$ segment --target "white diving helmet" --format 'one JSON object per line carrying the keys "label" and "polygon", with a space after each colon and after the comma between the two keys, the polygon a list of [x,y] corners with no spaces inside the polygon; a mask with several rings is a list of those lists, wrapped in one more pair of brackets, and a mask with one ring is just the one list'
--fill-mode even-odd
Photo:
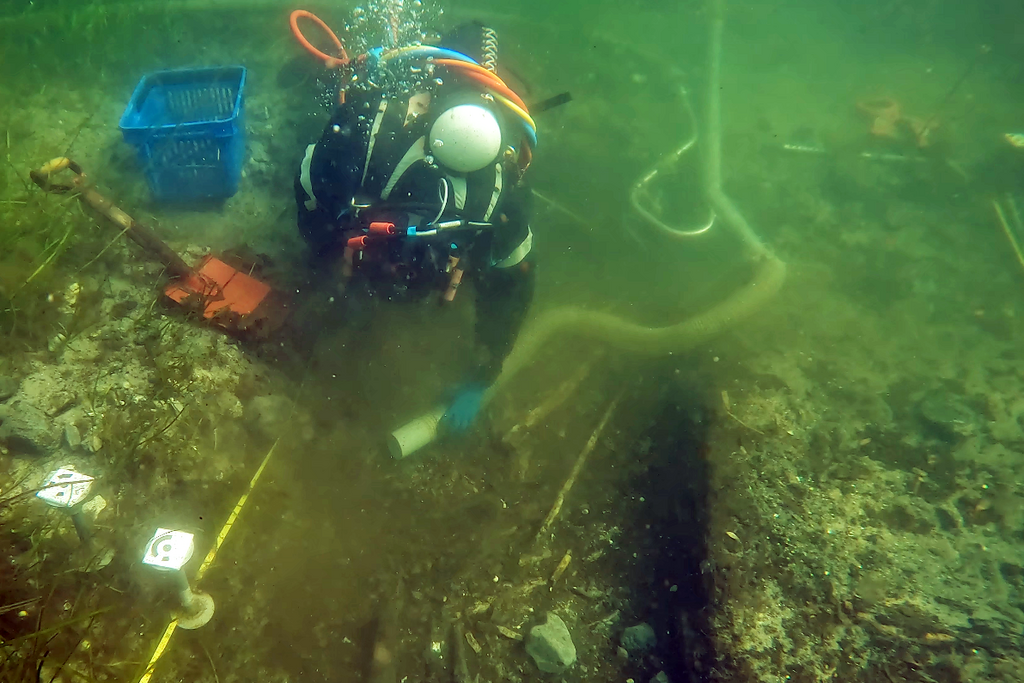
{"label": "white diving helmet", "polygon": [[476,104],[460,104],[447,109],[438,116],[431,127],[428,136],[428,145],[430,152],[440,164],[456,172],[467,173],[479,170],[495,162],[502,148],[502,134],[500,125],[494,113],[484,106]]}

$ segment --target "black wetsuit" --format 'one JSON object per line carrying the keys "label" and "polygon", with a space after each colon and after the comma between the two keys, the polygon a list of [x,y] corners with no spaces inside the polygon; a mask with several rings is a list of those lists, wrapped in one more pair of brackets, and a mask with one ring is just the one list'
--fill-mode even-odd
{"label": "black wetsuit", "polygon": [[[533,237],[528,223],[532,195],[514,161],[500,159],[478,171],[459,174],[435,163],[426,147],[426,133],[438,111],[433,107],[420,117],[408,117],[408,98],[387,98],[377,89],[350,91],[345,104],[337,108],[318,143],[308,147],[295,182],[299,230],[316,254],[323,259],[349,259],[352,279],[388,292],[388,297],[442,292],[450,285],[449,256],[455,256],[476,291],[476,340],[487,353],[469,373],[472,380],[490,382],[499,374],[502,361],[508,355],[532,299],[534,278],[529,254]],[[470,220],[484,227],[445,233],[444,238],[398,236],[372,239],[364,250],[345,252],[346,241],[360,234],[370,221],[391,221],[400,227],[456,219]]]}

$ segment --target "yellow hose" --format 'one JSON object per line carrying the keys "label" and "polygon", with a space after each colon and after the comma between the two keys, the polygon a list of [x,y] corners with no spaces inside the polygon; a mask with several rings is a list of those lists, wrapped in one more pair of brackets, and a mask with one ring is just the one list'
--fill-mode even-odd
{"label": "yellow hose", "polygon": [[616,349],[633,354],[649,356],[661,356],[685,351],[713,337],[752,314],[779,291],[785,279],[786,265],[776,257],[769,255],[761,261],[757,270],[750,282],[710,309],[676,324],[660,327],[643,326],[606,313],[591,311],[577,307],[560,307],[547,311],[529,323],[520,336],[513,350],[504,363],[502,372],[488,392],[487,400],[500,391],[508,381],[529,365],[539,350],[553,338],[561,334],[599,340]]}

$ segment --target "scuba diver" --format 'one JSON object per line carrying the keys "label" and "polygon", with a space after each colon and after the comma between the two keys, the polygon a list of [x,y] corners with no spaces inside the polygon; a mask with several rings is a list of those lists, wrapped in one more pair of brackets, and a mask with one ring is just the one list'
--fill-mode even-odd
{"label": "scuba diver", "polygon": [[442,420],[447,430],[464,431],[476,421],[487,387],[496,379],[518,333],[534,293],[534,273],[530,256],[533,238],[529,223],[531,192],[523,180],[537,139],[534,124],[521,99],[496,74],[497,41],[494,31],[478,23],[460,26],[440,41],[443,47],[419,45],[391,50],[375,49],[353,62],[351,81],[318,142],[307,147],[295,183],[299,230],[319,262],[331,271],[341,293],[341,325],[351,325],[370,300],[416,300],[435,295],[441,303],[453,301],[464,276],[474,285],[476,310],[475,339],[479,357],[470,365]]}

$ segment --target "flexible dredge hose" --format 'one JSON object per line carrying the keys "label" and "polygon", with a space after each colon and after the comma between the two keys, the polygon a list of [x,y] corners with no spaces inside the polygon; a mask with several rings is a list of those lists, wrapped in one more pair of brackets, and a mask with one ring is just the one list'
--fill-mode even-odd
{"label": "flexible dredge hose", "polygon": [[532,321],[520,336],[519,340],[504,364],[502,373],[488,392],[488,400],[498,393],[510,379],[531,363],[537,352],[559,334],[567,334],[598,340],[614,348],[631,353],[655,357],[685,351],[722,332],[753,313],[778,292],[785,280],[785,264],[776,258],[772,257],[764,259],[755,277],[746,285],[710,309],[673,325],[661,327],[646,327],[610,314],[591,311],[576,307],[564,307],[550,310]]}
{"label": "flexible dredge hose", "polygon": [[[529,321],[504,364],[502,372],[484,399],[489,402],[514,377],[531,363],[538,352],[556,336],[569,335],[597,340],[619,350],[656,357],[685,351],[717,335],[756,312],[782,288],[787,268],[761,240],[722,188],[722,145],[720,88],[722,39],[724,24],[724,0],[713,0],[710,42],[710,67],[707,103],[708,148],[706,152],[706,196],[717,215],[740,238],[755,269],[751,281],[708,310],[672,325],[657,327],[644,326],[610,314],[573,307],[563,307],[552,309]],[[663,231],[673,231],[663,224],[655,223]]]}

